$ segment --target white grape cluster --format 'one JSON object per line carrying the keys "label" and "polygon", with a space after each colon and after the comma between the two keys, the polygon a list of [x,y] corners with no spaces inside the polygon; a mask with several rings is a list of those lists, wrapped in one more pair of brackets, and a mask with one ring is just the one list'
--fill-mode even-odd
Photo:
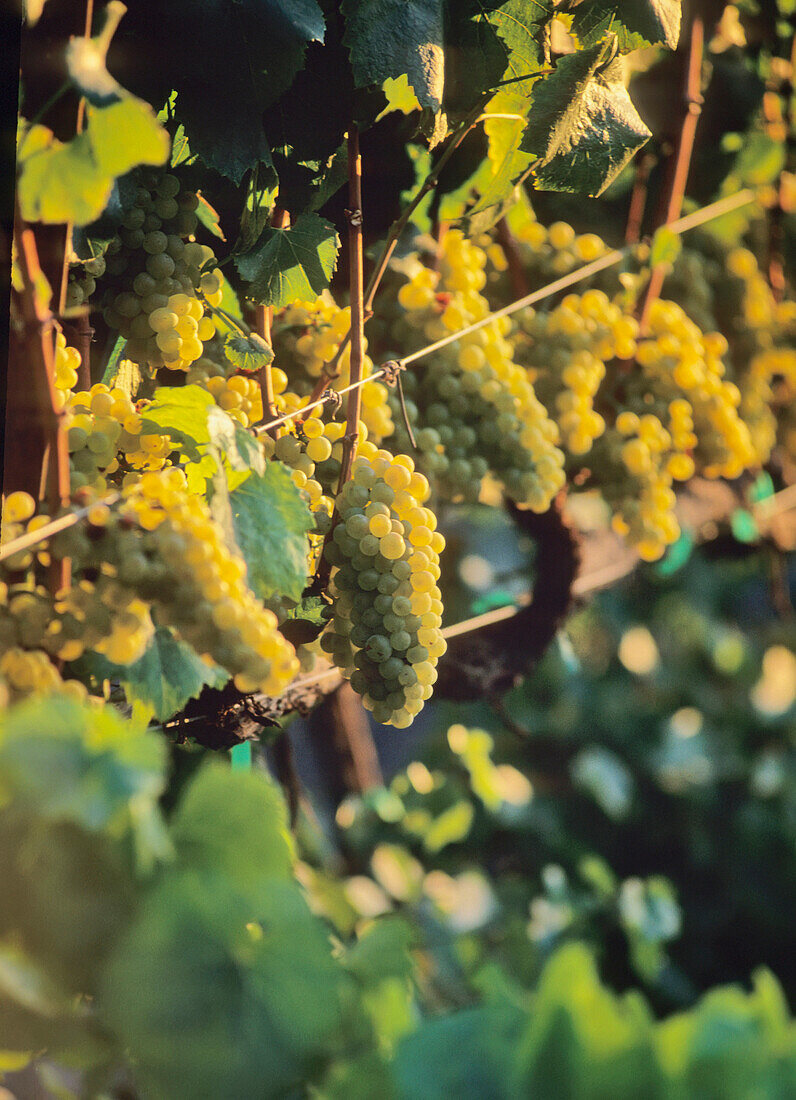
{"label": "white grape cluster", "polygon": [[439,588],[439,554],[445,546],[432,511],[424,506],[429,494],[428,482],[407,455],[392,455],[365,442],[353,464],[352,477],[337,497],[339,521],[325,551],[334,570],[331,582],[334,616],[320,643],[340,667],[377,721],[401,728],[408,727],[431,694],[437,677],[436,663],[447,647],[440,631],[442,611]]}
{"label": "white grape cluster", "polygon": [[[516,504],[543,513],[565,481],[558,429],[537,397],[527,372],[514,361],[511,320],[501,317],[424,359],[418,378],[407,377],[407,413],[416,432],[421,468],[452,498],[477,499],[487,473],[496,477]],[[432,341],[487,317],[491,308],[481,292],[486,282],[486,253],[468,241],[461,232],[452,229],[442,240],[439,273],[419,265],[397,294],[410,344],[421,338]],[[395,446],[406,447],[408,436],[401,424],[394,398]]]}

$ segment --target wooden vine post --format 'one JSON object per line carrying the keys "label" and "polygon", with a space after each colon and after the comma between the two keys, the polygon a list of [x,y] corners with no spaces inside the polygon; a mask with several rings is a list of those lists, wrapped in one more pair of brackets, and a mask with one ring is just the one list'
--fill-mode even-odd
{"label": "wooden vine post", "polygon": [[[702,16],[695,14],[690,24],[684,95],[685,99],[685,112],[677,148],[671,167],[666,207],[662,225],[669,225],[680,217],[687,184],[697,127],[702,108],[701,80],[704,49],[705,28]],[[660,295],[668,268],[666,263],[653,266],[639,313],[640,331],[645,331],[649,318],[650,309]]]}
{"label": "wooden vine post", "polygon": [[362,211],[361,184],[362,171],[358,129],[353,124],[348,134],[348,145],[349,207],[346,211],[348,226],[349,260],[349,283],[351,316],[350,333],[350,382],[352,387],[347,397],[346,428],[338,487],[338,493],[349,479],[358,441],[358,427],[361,411],[361,386],[364,351],[364,305]]}

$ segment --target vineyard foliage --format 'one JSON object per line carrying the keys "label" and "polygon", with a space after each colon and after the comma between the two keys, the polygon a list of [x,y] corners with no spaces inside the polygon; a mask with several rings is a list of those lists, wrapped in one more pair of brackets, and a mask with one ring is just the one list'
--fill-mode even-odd
{"label": "vineyard foliage", "polygon": [[[696,736],[733,690],[745,701],[735,752],[751,790],[788,801],[783,781],[764,786],[787,744],[784,720],[760,747],[748,703],[750,667],[791,669],[784,635],[734,660],[729,630],[704,614],[682,643],[689,660],[712,663],[721,684],[698,701],[652,681],[656,641],[637,625],[646,671],[618,652],[633,690],[603,684],[622,600],[572,620],[571,678],[553,653],[524,685],[534,657],[488,653],[481,669],[449,642],[453,608],[474,611],[454,582],[463,519],[472,538],[484,510],[536,535],[549,522],[566,542],[565,503],[668,583],[696,574],[698,592],[711,591],[678,504],[683,488],[728,481],[747,502],[731,514],[735,537],[759,548],[755,508],[793,480],[796,309],[787,294],[793,235],[793,100],[787,2],[753,5],[533,0],[368,0],[104,5],[92,26],[75,0],[27,1],[22,38],[0,599],[0,1075],[33,1067],[55,1095],[396,1097],[788,1097],[796,1088],[796,1035],[782,986],[790,976],[778,921],[748,916],[767,949],[741,972],[723,963],[728,920],[701,912],[702,935],[722,941],[711,954],[688,923],[699,858],[663,858],[664,841],[626,853],[615,829],[662,830],[654,808],[694,793],[660,743],[632,744],[631,732],[674,712]],[[224,747],[240,740],[235,715],[271,727],[330,666],[392,737],[414,736],[415,719],[437,728],[426,753],[381,788],[343,800],[328,827],[286,798],[265,768],[239,770],[193,741],[192,723],[226,729]],[[673,227],[617,248],[616,215],[646,196],[650,130],[635,105],[628,74],[661,80],[674,104],[670,50],[699,78],[703,31],[716,73],[728,51],[759,86],[757,101],[721,135],[724,176],[696,189],[681,225],[688,120],[655,197]],[[516,689],[464,712],[433,697],[479,674]],[[737,834],[778,854],[788,848],[787,804],[764,823],[739,811]],[[716,847],[721,814],[691,805],[694,849]],[[555,772],[535,792],[534,734],[550,725]],[[772,857],[758,867],[777,913],[790,909]],[[714,893],[739,911],[737,885],[721,874]],[[741,16],[760,34],[755,51],[740,50]],[[566,819],[573,788],[591,808]]]}

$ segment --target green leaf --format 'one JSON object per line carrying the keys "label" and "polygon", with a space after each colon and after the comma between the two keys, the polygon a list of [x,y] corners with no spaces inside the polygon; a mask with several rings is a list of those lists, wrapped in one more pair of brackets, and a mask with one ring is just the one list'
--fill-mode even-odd
{"label": "green leaf", "polygon": [[262,304],[280,307],[299,301],[312,301],[327,287],[335,268],[339,246],[339,240],[333,226],[315,214],[304,214],[297,219],[295,225],[287,229],[265,228],[252,249],[235,257],[235,265],[241,277],[249,283],[249,295]]}
{"label": "green leaf", "polygon": [[96,708],[59,698],[56,706],[46,699],[27,703],[8,713],[0,723],[0,805],[24,807],[25,815],[43,821],[74,824],[87,831],[120,833],[130,825],[130,801],[154,807],[164,785],[165,748],[161,739],[135,728],[110,707]]}
{"label": "green leaf", "polygon": [[19,150],[18,162],[19,166],[18,195],[22,217],[27,221],[57,224],[71,221],[80,226],[94,221],[103,211],[111,194],[113,179],[97,167],[88,133],[82,133],[66,144],[61,143],[44,126],[34,126],[28,133]]}
{"label": "green leaf", "polygon": [[248,566],[249,584],[261,600],[280,594],[298,602],[306,585],[308,566],[308,533],[314,526],[312,515],[285,467],[276,461],[267,465],[264,475],[251,474],[230,496],[235,535]]}
{"label": "green leaf", "polygon": [[347,969],[365,986],[374,987],[387,978],[411,979],[412,959],[410,953],[413,937],[412,929],[406,921],[396,916],[388,916],[367,927],[355,944],[349,949],[344,958]]}
{"label": "green leaf", "polygon": [[682,251],[682,242],[680,236],[663,225],[654,234],[651,245],[649,264],[654,267],[660,264],[673,265]]}
{"label": "green leaf", "polygon": [[431,853],[436,853],[451,844],[462,842],[468,834],[472,825],[474,814],[473,806],[470,802],[462,799],[439,814],[424,833],[423,841],[425,849]]}
{"label": "green leaf", "polygon": [[[501,1005],[490,1005],[458,1012],[428,1022],[400,1043],[395,1060],[395,1075],[401,1100],[489,1100],[511,1100],[515,1097],[533,1095],[526,1092],[511,1092],[509,1078],[515,1047],[522,1031],[524,1016],[516,1009]],[[540,1097],[552,1095],[548,1087],[535,1094]]]}
{"label": "green leaf", "polygon": [[203,195],[197,195],[198,201],[198,205],[195,213],[200,223],[214,236],[223,241],[226,239],[220,224],[219,214]]}
{"label": "green leaf", "polygon": [[188,385],[181,387],[160,387],[156,389],[151,402],[141,412],[144,430],[168,435],[182,446],[186,454],[195,460],[200,458],[199,446],[208,444],[211,440],[209,421],[211,409],[219,409],[211,394],[198,385]]}
{"label": "green leaf", "polygon": [[345,0],[342,6],[346,21],[345,43],[350,51],[352,69],[357,87],[382,84],[385,80],[406,75],[420,105],[436,112],[441,108],[444,82],[443,15],[443,0]]}
{"label": "green leaf", "polygon": [[271,363],[274,357],[273,349],[265,340],[256,333],[251,333],[248,337],[233,333],[227,336],[224,342],[223,349],[225,358],[238,370],[255,371]]}
{"label": "green leaf", "polygon": [[681,0],[595,0],[579,5],[575,8],[571,30],[584,46],[592,45],[609,34],[616,34],[621,51],[628,51],[659,43],[663,43],[671,49],[675,49],[678,43],[681,23]]}
{"label": "green leaf", "polygon": [[263,772],[234,772],[220,762],[204,766],[187,789],[173,822],[172,834],[180,863],[187,868],[221,873],[240,890],[256,898],[274,878],[291,880],[292,847],[283,797],[275,782]]}
{"label": "green leaf", "polygon": [[101,1022],[116,1034],[133,1059],[141,1094],[173,1100],[193,1100],[197,1097],[265,1097],[295,1095],[322,1056],[329,1038],[340,1022],[339,987],[344,973],[331,957],[326,930],[310,913],[296,884],[273,878],[256,902],[240,894],[225,873],[185,872],[171,877],[145,901],[138,919],[109,962],[97,1006]]}
{"label": "green leaf", "polygon": [[545,966],[534,1001],[533,1010],[524,1038],[517,1045],[517,1074],[512,1095],[543,1095],[550,1080],[556,1080],[563,1096],[584,1097],[660,1095],[661,1075],[652,1046],[652,1015],[641,998],[633,993],[619,998],[600,984],[593,958],[582,944],[570,944],[560,949]]}
{"label": "green leaf", "polygon": [[168,159],[169,139],[148,104],[129,96],[109,106],[89,108],[87,129],[65,144],[58,141],[46,127],[35,125],[27,132],[19,148],[20,174],[18,192],[23,217],[27,220],[55,224],[71,221],[80,227],[98,219],[110,197],[115,177],[125,173],[138,164],[162,164]]}
{"label": "green leaf", "polygon": [[[509,57],[504,79],[511,79],[535,74],[544,66],[544,28],[554,15],[555,3],[551,0],[508,0],[500,5],[492,5],[487,17],[496,30],[508,51]],[[521,81],[510,86],[515,90],[527,95],[531,86],[529,82]]]}
{"label": "green leaf", "polygon": [[283,635],[295,646],[307,644],[317,638],[327,623],[331,604],[329,600],[319,596],[306,596],[295,607],[287,610],[286,617],[280,625],[280,629]]}
{"label": "green leaf", "polygon": [[87,132],[95,161],[100,171],[114,177],[121,176],[138,164],[161,165],[167,161],[170,151],[170,141],[167,133],[159,123],[151,107],[142,101],[128,96],[121,101],[105,107],[89,107],[87,114]]}
{"label": "green leaf", "polygon": [[517,115],[517,118],[495,118],[486,120],[484,128],[488,141],[488,159],[489,175],[479,184],[480,198],[468,213],[473,216],[503,202],[513,191],[518,182],[526,175],[535,158],[523,150],[522,144],[526,123],[523,113],[528,108],[525,100],[510,88],[501,90],[490,102],[487,113]]}
{"label": "green leaf", "polygon": [[80,668],[100,681],[106,679],[120,682],[130,703],[144,704],[158,721],[165,721],[182,710],[189,699],[198,697],[204,686],[220,688],[228,681],[229,675],[217,666],[206,664],[189,645],[174,635],[169,628],[158,627],[149,645],[139,660],[128,666],[116,666],[100,654],[90,653],[79,664]]}
{"label": "green leaf", "polygon": [[[207,165],[238,184],[258,164],[272,165],[269,143],[263,125],[262,112],[286,91],[303,65],[306,45],[324,40],[325,26],[321,6],[314,0],[236,0],[235,4],[203,3],[198,17],[194,0],[175,0],[164,8],[156,33],[169,45],[169,69],[177,95],[176,118],[184,126],[192,151]],[[213,96],[207,96],[207,88],[214,88]]]}
{"label": "green leaf", "polygon": [[621,62],[605,63],[611,55],[611,42],[559,58],[553,74],[537,87],[522,147],[525,151],[537,155],[541,162],[533,169],[536,185],[542,189],[600,195],[650,136],[650,132],[637,113],[622,82]]}

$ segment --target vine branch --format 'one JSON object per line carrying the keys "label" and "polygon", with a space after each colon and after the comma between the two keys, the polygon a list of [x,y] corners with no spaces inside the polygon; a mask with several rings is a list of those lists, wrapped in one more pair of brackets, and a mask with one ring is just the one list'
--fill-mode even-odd
{"label": "vine branch", "polygon": [[[678,144],[672,167],[668,199],[663,224],[667,226],[678,219],[681,213],[691,162],[697,126],[702,109],[701,78],[704,53],[704,19],[696,14],[691,21],[685,84],[685,111]],[[668,267],[666,263],[653,266],[639,314],[640,330],[645,331],[652,306],[661,293]]]}

